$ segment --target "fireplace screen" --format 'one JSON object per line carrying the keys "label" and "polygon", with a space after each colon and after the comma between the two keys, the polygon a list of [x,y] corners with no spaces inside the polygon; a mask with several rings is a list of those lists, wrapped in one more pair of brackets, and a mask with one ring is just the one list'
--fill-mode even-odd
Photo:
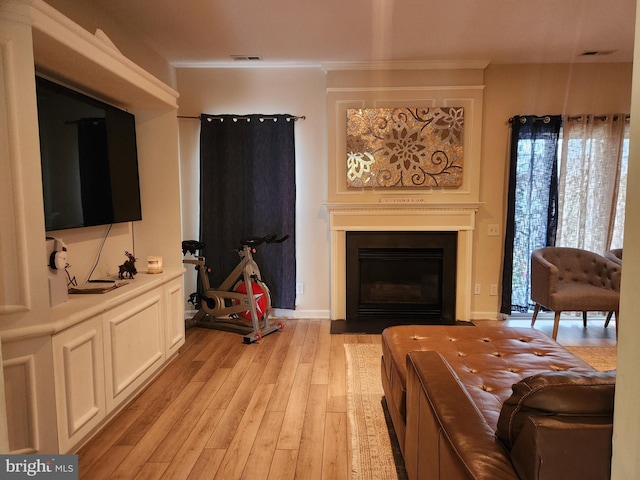
{"label": "fireplace screen", "polygon": [[376,249],[366,248],[359,251],[360,268],[360,303],[370,305],[386,305],[390,304],[407,305],[436,305],[440,303],[441,296],[442,254],[441,250],[417,249]]}
{"label": "fireplace screen", "polygon": [[420,323],[454,323],[455,317],[456,232],[347,232],[347,320],[387,319],[410,320]]}

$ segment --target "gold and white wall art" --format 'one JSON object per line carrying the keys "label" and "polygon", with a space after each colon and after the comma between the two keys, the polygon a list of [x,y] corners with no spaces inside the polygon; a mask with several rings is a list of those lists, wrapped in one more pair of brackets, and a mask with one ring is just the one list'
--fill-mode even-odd
{"label": "gold and white wall art", "polygon": [[462,185],[463,165],[463,143],[464,109],[460,107],[427,107],[423,108],[381,108],[347,109],[347,187],[355,188],[395,187],[399,188],[432,187],[458,187]]}

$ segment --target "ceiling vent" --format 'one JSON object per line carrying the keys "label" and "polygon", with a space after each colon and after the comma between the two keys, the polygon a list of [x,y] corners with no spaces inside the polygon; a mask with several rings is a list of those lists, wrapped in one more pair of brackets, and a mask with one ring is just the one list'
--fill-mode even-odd
{"label": "ceiling vent", "polygon": [[235,61],[261,61],[262,59],[260,55],[231,55],[231,58]]}
{"label": "ceiling vent", "polygon": [[580,56],[596,56],[609,55],[615,52],[615,50],[586,50],[581,53]]}

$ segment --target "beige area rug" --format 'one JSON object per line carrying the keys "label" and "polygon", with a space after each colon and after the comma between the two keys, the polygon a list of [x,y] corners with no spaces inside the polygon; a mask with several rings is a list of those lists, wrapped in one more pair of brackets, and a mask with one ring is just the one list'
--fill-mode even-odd
{"label": "beige area rug", "polygon": [[565,348],[598,370],[603,371],[615,370],[617,367],[617,347],[594,347],[572,346],[565,346]]}
{"label": "beige area rug", "polygon": [[381,381],[380,370],[382,350],[380,344],[344,344],[347,368],[347,395],[350,441],[350,449],[352,457],[352,479],[390,480],[394,479],[405,480],[407,476],[399,447],[384,401],[384,394]]}

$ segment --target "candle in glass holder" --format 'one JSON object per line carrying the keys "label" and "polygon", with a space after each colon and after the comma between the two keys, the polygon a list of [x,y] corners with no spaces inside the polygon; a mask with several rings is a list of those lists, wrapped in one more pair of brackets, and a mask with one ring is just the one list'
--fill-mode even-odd
{"label": "candle in glass holder", "polygon": [[162,256],[147,256],[147,273],[152,274],[162,273]]}

